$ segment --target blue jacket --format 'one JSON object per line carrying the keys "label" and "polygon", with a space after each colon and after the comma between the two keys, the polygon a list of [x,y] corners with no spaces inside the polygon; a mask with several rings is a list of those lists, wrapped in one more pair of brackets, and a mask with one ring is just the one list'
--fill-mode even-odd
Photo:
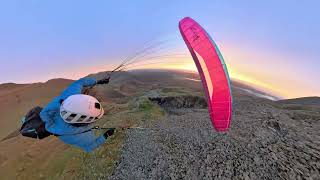
{"label": "blue jacket", "polygon": [[67,123],[61,118],[60,113],[60,102],[70,96],[77,94],[81,94],[83,87],[88,87],[96,85],[96,80],[92,78],[83,78],[74,82],[66,89],[61,93],[61,95],[55,98],[41,111],[40,115],[41,119],[45,122],[45,126],[46,130],[54,134],[57,134],[60,140],[62,140],[64,143],[77,146],[84,150],[84,151],[89,152],[95,149],[104,143],[106,139],[103,135],[96,137],[93,131],[89,131],[93,126],[93,124],[89,124],[85,126],[76,127],[72,125]]}

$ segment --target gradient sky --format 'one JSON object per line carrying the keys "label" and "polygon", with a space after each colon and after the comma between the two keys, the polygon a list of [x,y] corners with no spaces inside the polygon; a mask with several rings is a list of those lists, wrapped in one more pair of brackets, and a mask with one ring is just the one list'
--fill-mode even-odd
{"label": "gradient sky", "polygon": [[[178,31],[178,21],[185,16],[189,16],[196,20],[208,31],[219,47],[227,63],[232,78],[248,82],[270,91],[283,97],[320,96],[320,34],[320,1],[298,1],[294,0],[270,1],[225,1],[209,0],[205,1],[197,0],[189,1],[185,0],[133,1],[116,0],[112,1],[65,1],[61,0],[49,1],[30,0],[22,1],[0,1],[0,83],[9,82],[22,83],[44,81],[53,78],[61,77],[68,78],[78,78],[87,74],[110,69],[121,61],[121,59],[132,54],[143,47],[145,42],[166,40],[168,53],[183,53],[189,56],[184,43]],[[195,69],[191,58],[179,59],[162,60],[164,63],[146,67],[154,67],[188,69]]]}

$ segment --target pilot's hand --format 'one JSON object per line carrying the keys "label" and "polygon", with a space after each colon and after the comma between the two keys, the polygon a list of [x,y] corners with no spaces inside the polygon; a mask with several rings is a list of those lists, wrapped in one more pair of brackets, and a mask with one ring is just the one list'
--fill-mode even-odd
{"label": "pilot's hand", "polygon": [[110,77],[106,78],[105,78],[97,81],[97,84],[108,84],[110,80]]}
{"label": "pilot's hand", "polygon": [[104,133],[104,137],[107,138],[110,136],[112,136],[114,133],[115,128],[111,128],[109,129]]}

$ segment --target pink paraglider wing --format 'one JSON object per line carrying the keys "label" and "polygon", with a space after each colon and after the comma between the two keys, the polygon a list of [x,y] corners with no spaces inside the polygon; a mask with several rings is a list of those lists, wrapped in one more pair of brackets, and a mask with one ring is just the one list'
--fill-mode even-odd
{"label": "pink paraglider wing", "polygon": [[232,115],[232,102],[230,81],[226,65],[221,54],[216,45],[209,35],[197,22],[190,18],[186,17],[179,22],[179,28],[182,36],[194,60],[200,75],[204,88],[207,98],[208,108],[213,125],[217,131],[226,131],[230,126],[231,119]]}

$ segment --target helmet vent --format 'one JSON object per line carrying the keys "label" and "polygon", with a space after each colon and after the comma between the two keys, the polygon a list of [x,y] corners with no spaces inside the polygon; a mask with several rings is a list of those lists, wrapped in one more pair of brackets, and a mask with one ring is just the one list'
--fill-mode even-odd
{"label": "helmet vent", "polygon": [[100,103],[95,103],[95,108],[97,109],[101,109],[101,107]]}
{"label": "helmet vent", "polygon": [[76,114],[72,114],[65,120],[69,121],[73,120],[76,116]]}
{"label": "helmet vent", "polygon": [[91,121],[93,117],[89,117],[87,121],[88,122],[90,122]]}
{"label": "helmet vent", "polygon": [[66,111],[62,111],[61,114],[61,116],[63,116],[67,114],[67,112]]}
{"label": "helmet vent", "polygon": [[69,116],[69,117],[66,118],[66,121],[71,121],[73,118]]}
{"label": "helmet vent", "polygon": [[77,122],[81,122],[85,120],[84,119],[88,116],[82,115],[77,121]]}

